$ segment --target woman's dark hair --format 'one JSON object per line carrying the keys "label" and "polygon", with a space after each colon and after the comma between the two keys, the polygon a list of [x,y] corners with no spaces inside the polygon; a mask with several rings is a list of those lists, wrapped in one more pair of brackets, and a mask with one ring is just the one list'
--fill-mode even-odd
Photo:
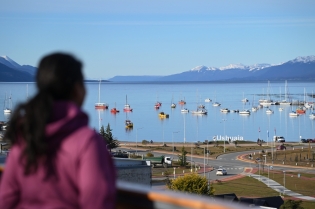
{"label": "woman's dark hair", "polygon": [[51,118],[53,103],[54,101],[65,100],[69,100],[72,96],[73,88],[77,82],[83,82],[83,75],[81,70],[82,66],[81,62],[77,60],[71,55],[60,53],[53,53],[42,58],[39,64],[36,79],[38,91],[36,95],[26,103],[20,104],[14,112],[9,122],[7,130],[5,134],[5,139],[11,140],[12,144],[19,143],[20,139],[24,140],[25,144],[21,159],[24,165],[24,172],[26,175],[36,171],[38,166],[39,158],[47,156],[50,151],[48,141],[45,136],[45,127]]}

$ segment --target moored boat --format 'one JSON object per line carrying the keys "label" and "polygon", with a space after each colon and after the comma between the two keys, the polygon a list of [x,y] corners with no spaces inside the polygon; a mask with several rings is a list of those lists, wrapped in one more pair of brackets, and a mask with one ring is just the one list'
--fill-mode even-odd
{"label": "moored boat", "polygon": [[187,103],[183,100],[180,100],[178,103],[181,105],[185,105]]}
{"label": "moored boat", "polygon": [[197,110],[193,111],[190,112],[193,114],[203,114],[203,115],[207,114],[207,110],[202,108],[198,108]]}
{"label": "moored boat", "polygon": [[315,119],[315,113],[314,112],[309,115],[309,116],[311,119]]}
{"label": "moored boat", "polygon": [[300,107],[297,108],[296,111],[298,114],[304,114],[305,113],[305,109],[302,109],[304,108],[300,106]]}
{"label": "moored boat", "polygon": [[159,115],[159,116],[161,119],[168,118],[169,118],[169,114],[165,114],[164,112],[160,112]]}
{"label": "moored boat", "polygon": [[206,102],[210,102],[213,101],[209,98],[206,98],[205,101]]}
{"label": "moored boat", "polygon": [[131,112],[133,110],[127,102],[127,94],[126,97],[126,103],[123,110],[125,111],[123,112]]}
{"label": "moored boat", "polygon": [[133,128],[133,122],[129,121],[131,120],[126,120],[125,123],[125,127],[128,128]]}
{"label": "moored boat", "polygon": [[181,109],[181,113],[188,113],[190,111],[186,108],[182,108],[184,109]]}
{"label": "moored boat", "polygon": [[221,104],[217,102],[215,102],[214,101],[213,106],[220,106]]}
{"label": "moored boat", "polygon": [[299,114],[295,111],[291,111],[289,114],[289,116],[294,116],[292,117],[296,116],[299,116]]}
{"label": "moored boat", "polygon": [[238,114],[245,115],[249,115],[250,113],[250,111],[246,109],[238,112],[240,113]]}
{"label": "moored boat", "polygon": [[227,113],[231,111],[227,108],[223,108],[219,110],[222,111],[220,112]]}
{"label": "moored boat", "polygon": [[268,108],[266,111],[267,114],[272,114],[273,112],[274,111]]}
{"label": "moored boat", "polygon": [[111,111],[111,113],[115,113],[113,114],[119,113],[119,110],[115,108],[112,108]]}
{"label": "moored boat", "polygon": [[104,109],[102,110],[107,109],[108,109],[108,104],[101,102],[100,101],[100,91],[101,79],[99,82],[99,90],[98,101],[99,102],[95,103],[95,109]]}

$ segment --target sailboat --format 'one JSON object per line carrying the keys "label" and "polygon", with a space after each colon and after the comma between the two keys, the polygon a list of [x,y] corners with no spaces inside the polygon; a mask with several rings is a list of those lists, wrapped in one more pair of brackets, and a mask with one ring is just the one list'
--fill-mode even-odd
{"label": "sailboat", "polygon": [[123,110],[125,111],[123,112],[131,112],[133,110],[127,102],[127,94],[126,97],[126,103]]}
{"label": "sailboat", "polygon": [[101,103],[100,100],[100,91],[101,79],[99,82],[99,90],[98,101],[99,102],[95,103],[95,109],[108,109],[108,104],[104,103]]}
{"label": "sailboat", "polygon": [[269,94],[270,88],[270,81],[268,81],[267,97],[266,99],[258,100],[260,101],[260,105],[266,106],[270,106],[272,103],[273,102],[270,98],[270,92]]}
{"label": "sailboat", "polygon": [[111,109],[111,113],[112,113],[114,114],[119,113],[119,111],[120,110],[116,109],[116,104],[115,102],[115,107]]}
{"label": "sailboat", "polygon": [[291,102],[288,101],[287,96],[287,81],[285,81],[285,99],[280,102],[280,105],[291,105]]}
{"label": "sailboat", "polygon": [[172,98],[171,108],[176,108],[176,104],[174,103],[173,102],[173,95]]}
{"label": "sailboat", "polygon": [[12,111],[12,99],[11,95],[8,99],[5,95],[4,108],[4,113],[6,114],[10,114]]}

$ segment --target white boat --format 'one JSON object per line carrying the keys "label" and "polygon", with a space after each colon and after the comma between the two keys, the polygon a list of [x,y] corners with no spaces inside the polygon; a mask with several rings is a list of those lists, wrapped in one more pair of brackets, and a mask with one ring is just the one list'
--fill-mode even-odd
{"label": "white boat", "polygon": [[124,106],[124,110],[123,108],[124,112],[131,112],[133,110],[127,102],[127,94],[126,97],[126,104]]}
{"label": "white boat", "polygon": [[281,107],[280,106],[279,111],[283,111],[283,108]]}
{"label": "white boat", "polygon": [[248,102],[248,100],[249,99],[245,98],[240,101],[244,102]]}
{"label": "white boat", "polygon": [[205,108],[205,105],[200,104],[198,107],[199,108]]}
{"label": "white boat", "polygon": [[220,106],[221,104],[217,102],[215,102],[214,101],[213,106]]}
{"label": "white boat", "polygon": [[8,99],[6,95],[5,94],[4,107],[5,107],[4,110],[4,114],[11,114],[12,110],[12,99],[11,95]]}
{"label": "white boat", "polygon": [[280,100],[280,105],[291,105],[291,102],[288,101],[287,96],[287,81],[285,81],[285,99],[281,101]]}
{"label": "white boat", "polygon": [[252,111],[254,112],[258,110],[258,108],[256,107],[252,107]]}
{"label": "white boat", "polygon": [[206,102],[210,102],[213,101],[209,98],[206,98],[205,101]]}
{"label": "white boat", "polygon": [[289,113],[289,116],[294,116],[292,117],[296,116],[300,116],[299,115],[297,112],[293,111]]}
{"label": "white boat", "polygon": [[175,108],[176,106],[175,102],[174,104],[173,102],[171,105],[171,108]]}
{"label": "white boat", "polygon": [[314,112],[309,115],[309,116],[311,119],[315,119],[315,113]]}
{"label": "white boat", "polygon": [[192,114],[205,114],[203,115],[207,114],[207,110],[205,109],[198,109],[195,111],[191,111]]}
{"label": "white boat", "polygon": [[99,82],[99,90],[98,101],[99,102],[95,103],[95,109],[108,109],[108,104],[100,102],[100,89],[101,79]]}
{"label": "white boat", "polygon": [[309,102],[306,102],[304,105],[304,107],[308,109],[312,108],[312,106],[313,104]]}
{"label": "white boat", "polygon": [[181,109],[181,113],[188,113],[190,111],[186,108],[182,108],[184,109]]}
{"label": "white boat", "polygon": [[245,109],[246,110],[239,111],[239,114],[245,115],[249,115],[250,113],[250,111]]}
{"label": "white boat", "polygon": [[227,113],[231,111],[227,108],[223,108],[219,110],[222,111],[220,112]]}
{"label": "white boat", "polygon": [[269,87],[270,89],[270,83],[268,80],[267,98],[268,99],[263,99],[259,100],[259,104],[265,106],[270,106],[273,102],[270,98],[269,90],[270,92]]}
{"label": "white boat", "polygon": [[272,114],[273,112],[273,110],[269,109],[267,109],[266,112],[268,114]]}

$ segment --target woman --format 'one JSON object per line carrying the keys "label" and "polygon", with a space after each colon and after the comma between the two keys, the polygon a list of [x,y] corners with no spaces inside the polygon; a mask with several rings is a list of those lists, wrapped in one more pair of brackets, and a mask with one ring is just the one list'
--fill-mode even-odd
{"label": "woman", "polygon": [[98,134],[88,127],[88,117],[81,109],[85,95],[85,90],[81,68],[81,63],[70,55],[59,53],[46,56],[41,60],[36,77],[38,92],[31,100],[17,108],[11,118],[5,137],[13,143],[6,163],[0,186],[0,208],[91,208],[115,208],[115,169],[111,158],[106,148],[106,144]]}

